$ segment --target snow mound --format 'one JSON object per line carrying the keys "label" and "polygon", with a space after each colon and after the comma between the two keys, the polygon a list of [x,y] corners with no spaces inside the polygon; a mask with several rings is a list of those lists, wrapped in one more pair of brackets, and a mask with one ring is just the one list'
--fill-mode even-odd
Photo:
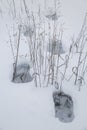
{"label": "snow mound", "polygon": [[73,107],[73,103],[72,98],[68,95],[64,94],[63,92],[59,92],[58,94],[58,92],[54,92],[53,95],[54,102],[55,106],[55,117],[58,117],[60,121],[65,122],[65,123],[72,122],[74,118]]}
{"label": "snow mound", "polygon": [[48,52],[49,52],[55,55],[66,53],[65,52],[63,48],[62,41],[58,40],[56,41],[51,41],[51,43],[49,43],[47,48]]}
{"label": "snow mound", "polygon": [[30,71],[30,66],[27,64],[21,64],[17,66],[16,75],[15,73],[15,78],[13,80],[14,83],[23,83],[30,82],[34,79],[33,78],[30,74],[29,69]]}

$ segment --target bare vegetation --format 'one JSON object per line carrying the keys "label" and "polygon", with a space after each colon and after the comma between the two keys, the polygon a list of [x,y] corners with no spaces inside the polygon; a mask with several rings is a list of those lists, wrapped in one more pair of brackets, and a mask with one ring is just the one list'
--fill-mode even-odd
{"label": "bare vegetation", "polygon": [[[16,4],[14,0],[10,1],[11,0],[8,0],[8,9],[9,9],[8,13],[10,18],[14,20],[12,24],[12,32],[10,33],[8,27],[9,29],[9,25],[6,25],[8,32],[9,37],[9,41],[13,58],[14,65],[13,69],[13,80],[15,79],[15,75],[16,75],[18,61],[21,60],[20,57],[20,50],[22,43],[26,44],[27,45],[27,49],[25,48],[26,53],[22,52],[24,53],[22,54],[29,63],[30,67],[32,71],[32,76],[36,87],[38,86],[42,87],[43,86],[48,86],[51,84],[61,91],[62,91],[64,85],[64,81],[70,82],[69,81],[74,78],[74,85],[78,85],[80,91],[82,85],[86,84],[85,83],[86,74],[87,70],[87,52],[85,48],[87,47],[87,13],[85,16],[83,24],[80,32],[77,38],[76,39],[72,38],[70,47],[67,53],[66,51],[63,44],[63,32],[64,30],[59,21],[61,19],[60,8],[60,4],[59,0],[55,0],[54,3],[54,8],[49,10],[43,15],[41,8],[39,3],[37,14],[33,10],[29,10],[28,4],[27,6],[26,0],[22,0],[21,3],[21,8],[17,12]],[[71,68],[71,72],[69,72],[71,57],[73,60],[76,55],[77,57],[77,61]],[[45,0],[44,8],[47,9],[47,5]],[[32,2],[32,7],[33,5],[33,0]]]}

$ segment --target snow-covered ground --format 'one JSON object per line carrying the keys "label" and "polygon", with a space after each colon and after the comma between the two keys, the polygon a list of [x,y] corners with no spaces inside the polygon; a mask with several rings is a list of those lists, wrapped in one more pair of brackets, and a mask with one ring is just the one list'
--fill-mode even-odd
{"label": "snow-covered ground", "polygon": [[[6,42],[8,41],[8,37],[7,30],[5,25],[9,23],[10,25],[10,21],[6,13],[6,4],[7,4],[5,0],[1,0],[0,7],[1,5],[3,12],[4,10],[3,17],[0,17],[0,130],[59,130],[87,130],[87,101],[86,103],[87,95],[87,85],[83,86],[82,87],[80,92],[78,91],[78,87],[73,85],[72,81],[67,83],[66,81],[64,84],[64,91],[70,95],[72,96],[74,103],[74,107],[75,119],[70,123],[63,123],[58,120],[55,116],[54,105],[52,95],[53,91],[56,89],[52,86],[39,88],[40,87],[35,87],[33,82],[24,84],[15,84],[11,82],[12,77],[11,76],[13,60],[11,54],[10,45]],[[62,18],[64,22],[64,38],[66,47],[69,46],[71,37],[74,33],[76,38],[81,28],[85,14],[87,11],[87,0],[61,0],[61,6]],[[33,0],[34,6],[36,9],[36,3],[39,3],[35,0]],[[52,5],[51,0],[47,0],[49,6],[51,6]],[[16,0],[17,6],[19,6],[20,1],[18,0],[19,1]],[[43,1],[41,0],[40,1],[40,5],[42,4],[43,6]],[[2,7],[2,3],[3,1],[3,5]]]}

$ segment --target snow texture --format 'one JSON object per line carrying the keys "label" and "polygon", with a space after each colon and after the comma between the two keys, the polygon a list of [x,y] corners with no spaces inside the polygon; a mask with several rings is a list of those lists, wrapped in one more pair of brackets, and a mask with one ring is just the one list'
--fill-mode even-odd
{"label": "snow texture", "polygon": [[[0,15],[0,68],[0,130],[87,130],[87,100],[86,102],[87,96],[87,84],[85,84],[82,88],[80,92],[78,91],[78,87],[73,85],[72,81],[68,82],[64,82],[64,86],[63,88],[64,92],[68,94],[72,97],[74,105],[74,110],[75,118],[72,122],[68,123],[64,123],[55,118],[55,111],[52,97],[52,93],[53,93],[55,89],[51,86],[46,88],[35,88],[33,81],[28,83],[23,84],[15,84],[11,82],[12,76],[10,76],[11,71],[11,67],[14,61],[13,61],[11,53],[10,46],[7,42],[9,38],[8,33],[6,27],[7,24],[12,26],[13,19],[8,16],[12,14],[11,13],[10,10],[11,9],[12,10],[12,1],[9,3],[7,3],[11,0],[1,0],[0,3],[0,11],[1,9]],[[70,40],[74,33],[75,39],[82,26],[84,16],[87,11],[87,0],[61,0],[60,3],[61,1],[62,20],[64,23],[64,36],[63,38],[65,45],[66,43],[67,49],[70,45]],[[33,10],[34,8],[34,12],[37,12],[38,2],[40,3],[41,9],[44,8],[44,0],[32,0],[33,4],[31,7],[31,2],[30,0],[26,0],[29,9]],[[16,9],[20,15],[20,9],[22,5],[23,7],[23,1],[21,0],[15,0]],[[71,58],[70,67],[71,65],[71,68],[73,63],[74,65],[77,60],[77,56],[75,55],[74,59]],[[47,5],[53,5],[53,1],[51,0],[47,0]],[[1,13],[2,11],[3,13],[2,15]],[[9,9],[9,4],[10,8],[10,9]]]}
{"label": "snow texture", "polygon": [[57,12],[56,14],[55,10],[50,9],[46,12],[45,16],[47,16],[45,17],[51,20],[57,20],[58,19]]}

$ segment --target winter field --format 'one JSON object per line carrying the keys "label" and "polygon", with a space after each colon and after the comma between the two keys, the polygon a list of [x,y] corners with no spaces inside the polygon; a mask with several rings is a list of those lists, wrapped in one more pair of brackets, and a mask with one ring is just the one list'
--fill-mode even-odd
{"label": "winter field", "polygon": [[[87,130],[87,68],[87,8],[87,0],[60,0],[60,2],[57,0],[54,1],[52,0],[0,0],[0,130]],[[71,96],[73,100],[74,108],[74,121],[66,123],[62,122],[57,118],[55,116],[55,110],[53,98],[53,91],[62,91]],[[23,77],[25,72],[23,74],[20,80],[20,73],[24,71],[19,68],[17,70],[17,65],[23,64],[21,63],[29,64],[29,73],[26,72],[29,79]],[[54,48],[54,43],[57,45]]]}

